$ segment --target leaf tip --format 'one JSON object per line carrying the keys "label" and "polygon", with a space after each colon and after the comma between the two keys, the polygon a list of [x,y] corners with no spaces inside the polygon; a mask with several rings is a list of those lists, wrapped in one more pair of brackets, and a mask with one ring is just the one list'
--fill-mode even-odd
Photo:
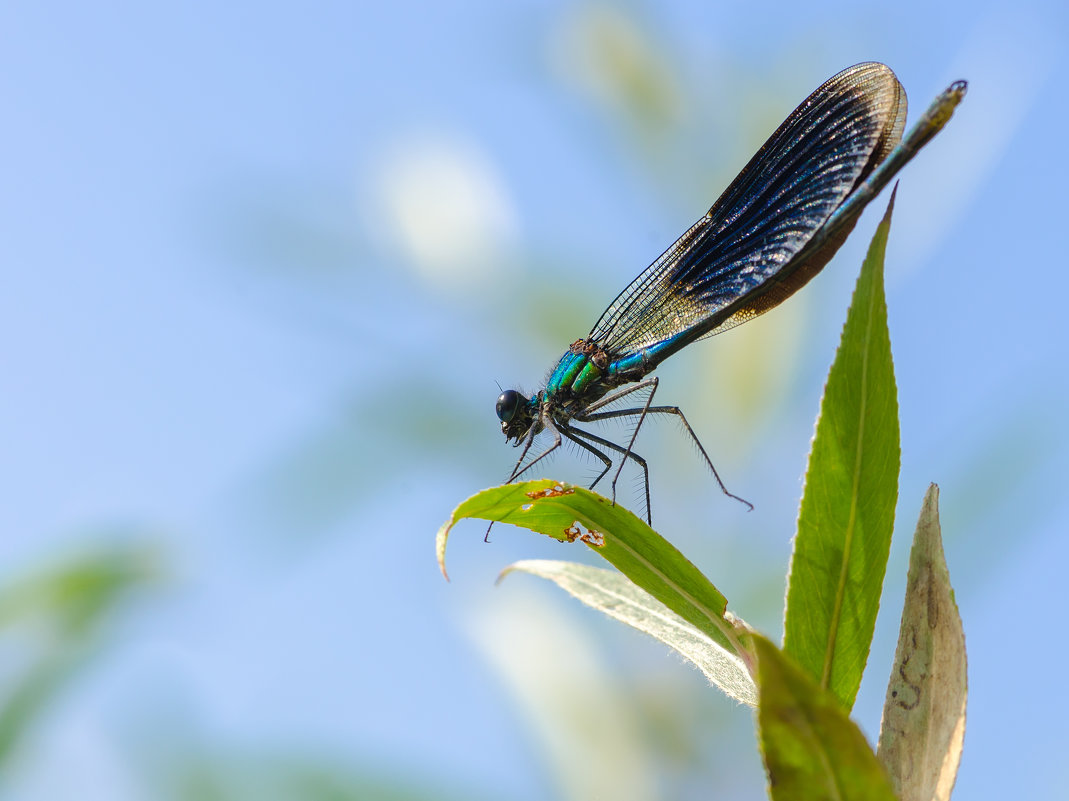
{"label": "leaf tip", "polygon": [[503,568],[495,580],[495,586],[499,586],[506,577],[517,569],[518,569],[516,563]]}
{"label": "leaf tip", "polygon": [[940,490],[938,484],[931,482],[925,495],[923,506],[926,509],[930,509],[938,515],[938,503]]}
{"label": "leaf tip", "polygon": [[445,551],[449,533],[455,521],[452,518],[440,527],[436,535],[436,557],[439,568],[443,576],[447,582],[450,580],[445,565]]}

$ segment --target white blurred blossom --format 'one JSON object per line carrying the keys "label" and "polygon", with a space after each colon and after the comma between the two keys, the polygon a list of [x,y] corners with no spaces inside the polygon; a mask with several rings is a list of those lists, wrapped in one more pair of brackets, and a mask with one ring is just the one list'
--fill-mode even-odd
{"label": "white blurred blossom", "polygon": [[374,212],[375,226],[389,246],[397,250],[426,279],[439,283],[470,283],[487,275],[511,248],[516,236],[516,214],[501,177],[485,153],[474,145],[444,138],[410,139],[392,147],[380,161],[375,182]]}

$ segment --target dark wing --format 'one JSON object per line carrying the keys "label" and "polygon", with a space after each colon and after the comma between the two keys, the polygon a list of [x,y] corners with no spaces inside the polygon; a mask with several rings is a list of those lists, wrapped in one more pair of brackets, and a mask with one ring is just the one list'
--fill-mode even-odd
{"label": "dark wing", "polygon": [[901,138],[906,114],[906,93],[892,71],[881,63],[864,63],[846,69],[827,81],[798,107],[760,149],[709,211],[614,300],[591,331],[590,339],[618,359],[673,339],[672,346],[657,349],[654,364],[695,339],[719,332],[755,316],[784,300],[824,267],[849,232],[856,215],[824,243],[796,257],[853,190],[881,162]]}

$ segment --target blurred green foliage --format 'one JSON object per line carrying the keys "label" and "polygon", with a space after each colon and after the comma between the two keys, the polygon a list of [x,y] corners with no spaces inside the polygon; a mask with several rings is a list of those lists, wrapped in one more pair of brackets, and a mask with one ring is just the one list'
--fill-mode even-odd
{"label": "blurred green foliage", "polygon": [[107,646],[109,628],[120,614],[159,579],[156,555],[142,546],[115,547],[72,558],[0,584],[0,651],[9,655],[0,697],[0,776],[35,723],[90,664],[91,658]]}

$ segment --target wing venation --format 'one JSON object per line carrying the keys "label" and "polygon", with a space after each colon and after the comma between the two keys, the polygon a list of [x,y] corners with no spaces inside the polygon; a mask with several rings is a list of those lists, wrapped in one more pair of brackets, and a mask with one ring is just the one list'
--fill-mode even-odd
{"label": "wing venation", "polygon": [[826,263],[845,236],[835,236],[810,263],[810,269],[791,262],[847,196],[901,139],[906,109],[905,92],[892,71],[883,64],[867,63],[848,68],[822,85],[787,118],[708,211],[614,300],[591,331],[590,339],[618,359],[677,337],[684,343],[715,333],[771,308],[798,288]]}

